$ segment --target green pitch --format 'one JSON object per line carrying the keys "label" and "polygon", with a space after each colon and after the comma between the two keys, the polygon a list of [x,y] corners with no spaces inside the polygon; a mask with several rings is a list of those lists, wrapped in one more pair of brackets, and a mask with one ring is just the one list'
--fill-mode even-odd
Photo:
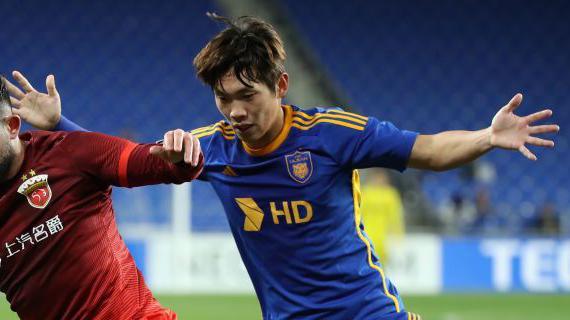
{"label": "green pitch", "polygon": [[[565,320],[570,319],[570,295],[441,295],[437,296],[410,296],[403,298],[408,310],[422,315],[423,320],[540,320],[544,319],[553,320]],[[208,296],[200,295],[178,296],[168,296],[164,295],[158,297],[162,304],[176,311],[181,320],[191,319],[208,320],[230,319],[237,320],[242,320],[260,319],[260,309],[254,296],[243,295],[229,296]],[[10,310],[3,296],[0,305],[0,320],[19,319]]]}

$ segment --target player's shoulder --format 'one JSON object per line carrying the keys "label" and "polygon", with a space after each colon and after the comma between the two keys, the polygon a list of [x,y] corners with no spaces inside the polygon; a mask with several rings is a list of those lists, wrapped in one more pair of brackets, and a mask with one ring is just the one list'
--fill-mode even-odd
{"label": "player's shoulder", "polygon": [[327,133],[333,134],[340,132],[363,131],[368,123],[369,118],[365,116],[355,113],[346,111],[339,107],[316,107],[308,109],[302,109],[292,105],[292,127],[301,131]]}
{"label": "player's shoulder", "polygon": [[74,132],[58,131],[53,132],[49,131],[33,131],[25,132],[20,136],[22,140],[27,142],[28,145],[31,149],[33,154],[32,158],[39,162],[42,159],[51,159],[48,161],[56,161],[53,159],[58,159],[57,162],[66,161],[71,158],[70,155],[75,150],[72,146],[79,146],[84,148],[86,144],[84,143],[73,143],[74,138],[78,133]]}
{"label": "player's shoulder", "polygon": [[84,149],[86,145],[102,141],[106,142],[115,139],[121,139],[102,133],[86,131],[56,131],[52,132],[48,131],[30,131],[32,143],[42,149],[48,149],[53,151],[61,149],[65,152],[75,150],[79,150],[75,148]]}
{"label": "player's shoulder", "polygon": [[59,131],[54,132],[48,131],[43,131],[39,130],[37,131],[29,131],[22,134],[22,140],[28,141],[37,148],[49,150],[53,149],[57,145],[66,138],[69,132]]}
{"label": "player's shoulder", "polygon": [[222,120],[210,125],[194,129],[190,131],[192,135],[199,139],[203,151],[209,153],[213,152],[217,154],[217,150],[222,150],[232,146],[236,140],[236,136],[235,132],[231,126],[227,121]]}
{"label": "player's shoulder", "polygon": [[190,131],[190,133],[200,140],[202,142],[220,138],[223,140],[235,140],[236,136],[235,131],[227,121],[222,120],[207,126],[197,128]]}

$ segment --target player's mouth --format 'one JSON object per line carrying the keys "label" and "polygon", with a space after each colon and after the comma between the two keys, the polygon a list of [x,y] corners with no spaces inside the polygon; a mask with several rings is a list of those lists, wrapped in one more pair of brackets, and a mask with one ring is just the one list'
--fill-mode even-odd
{"label": "player's mouth", "polygon": [[235,130],[239,132],[240,133],[244,133],[248,131],[254,125],[250,124],[234,124],[233,126]]}

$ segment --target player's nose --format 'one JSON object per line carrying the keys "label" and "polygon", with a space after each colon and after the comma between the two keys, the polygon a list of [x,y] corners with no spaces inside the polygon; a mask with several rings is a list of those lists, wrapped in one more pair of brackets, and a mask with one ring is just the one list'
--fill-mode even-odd
{"label": "player's nose", "polygon": [[234,122],[241,122],[247,118],[247,113],[245,109],[237,105],[236,106],[232,106],[232,108],[230,112],[230,117],[233,123]]}

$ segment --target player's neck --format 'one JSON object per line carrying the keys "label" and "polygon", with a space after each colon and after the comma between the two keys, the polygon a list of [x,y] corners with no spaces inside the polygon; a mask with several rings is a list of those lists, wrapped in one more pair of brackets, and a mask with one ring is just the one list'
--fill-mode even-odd
{"label": "player's neck", "polygon": [[22,166],[24,161],[25,151],[25,146],[23,140],[17,139],[12,145],[14,153],[14,158],[11,164],[7,174],[4,180],[6,181],[10,180],[16,176],[20,170]]}

